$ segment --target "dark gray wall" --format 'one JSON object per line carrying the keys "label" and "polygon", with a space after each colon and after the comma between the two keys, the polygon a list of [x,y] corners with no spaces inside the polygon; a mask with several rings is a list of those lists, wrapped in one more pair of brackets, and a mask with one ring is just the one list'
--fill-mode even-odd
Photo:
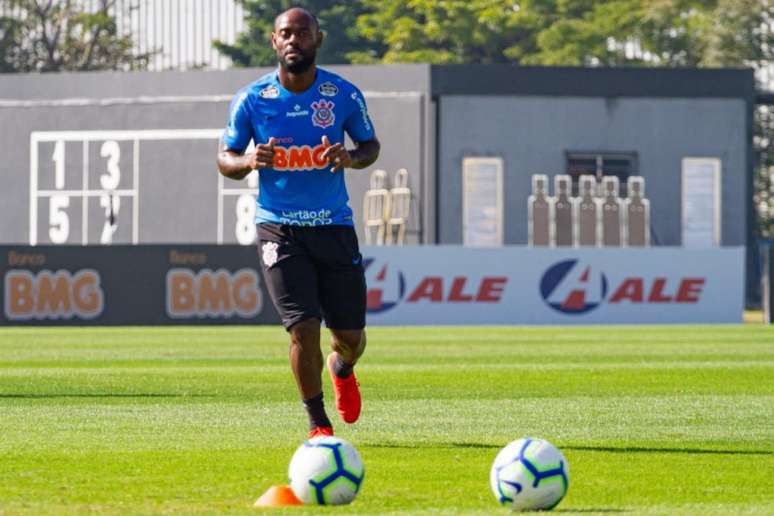
{"label": "dark gray wall", "polygon": [[[174,129],[215,129],[224,127],[229,99],[237,90],[265,73],[270,69],[242,69],[223,72],[98,73],[0,76],[0,176],[4,185],[0,193],[0,243],[16,244],[30,242],[30,133],[34,131],[84,131]],[[214,164],[217,139],[207,140],[141,141],[139,162],[139,243],[215,243],[217,230],[217,175]],[[363,196],[372,169],[383,168],[391,174],[400,167],[407,167],[416,199],[425,195],[423,175],[428,172],[427,154],[426,93],[429,89],[429,66],[329,67],[355,83],[364,91],[383,151],[379,161],[366,171],[348,171],[347,181],[359,231]],[[66,143],[66,189],[82,187],[83,152],[81,143]],[[67,243],[82,243],[82,200],[70,199],[71,238]],[[98,199],[92,198],[89,202],[89,243],[93,241],[105,219],[99,212]],[[51,179],[53,143],[41,143],[38,152],[40,175]],[[89,181],[94,182],[106,165],[99,155],[99,142],[89,147]],[[38,211],[38,243],[47,243],[48,209],[43,202]],[[133,165],[132,142],[121,143],[121,165],[125,178]],[[409,242],[419,242],[420,209],[415,209],[410,222]],[[118,228],[127,228],[116,233],[115,243],[131,243],[131,233],[122,217]],[[233,198],[224,205],[224,222],[234,221]],[[233,227],[224,229],[225,243],[235,242]],[[128,200],[123,198],[120,217],[130,216]],[[246,187],[227,180],[225,188]]]}
{"label": "dark gray wall", "polygon": [[[330,67],[364,89],[383,148],[380,160],[367,171],[349,171],[348,184],[358,223],[370,170],[381,167],[392,174],[399,167],[408,167],[415,196],[410,242],[460,243],[460,166],[463,155],[503,155],[506,165],[507,243],[525,243],[524,204],[531,173],[555,174],[564,170],[564,150],[631,150],[639,152],[640,171],[647,178],[658,243],[679,245],[679,158],[690,155],[720,156],[723,160],[724,244],[744,243],[745,222],[751,164],[749,98],[752,94],[752,73],[741,70],[683,70],[540,68],[504,66],[454,66],[394,65],[380,66]],[[0,194],[0,243],[26,243],[29,235],[29,135],[32,131],[220,128],[224,123],[227,103],[235,91],[269,69],[237,69],[225,72],[86,73],[0,76],[0,177],[4,182]],[[144,143],[140,158],[141,242],[214,242],[217,182],[213,164],[214,140],[172,144]],[[77,145],[68,144],[68,180],[82,168]],[[41,166],[50,166],[51,145],[40,150]],[[97,167],[98,155],[91,158],[90,166]],[[46,212],[38,215],[46,223]]]}
{"label": "dark gray wall", "polygon": [[566,172],[565,150],[636,151],[639,157],[639,172],[645,178],[652,209],[652,225],[659,245],[681,245],[681,160],[685,157],[718,157],[722,159],[722,245],[745,245],[747,199],[745,182],[747,149],[745,101],[738,99],[714,98],[617,98],[473,96],[446,95],[440,98],[439,137],[439,241],[445,244],[462,243],[461,212],[462,208],[461,167],[463,157],[481,155],[499,156],[504,159],[505,211],[504,220],[506,244],[525,244],[527,240],[526,203],[530,190],[530,175],[537,173],[553,175]]}

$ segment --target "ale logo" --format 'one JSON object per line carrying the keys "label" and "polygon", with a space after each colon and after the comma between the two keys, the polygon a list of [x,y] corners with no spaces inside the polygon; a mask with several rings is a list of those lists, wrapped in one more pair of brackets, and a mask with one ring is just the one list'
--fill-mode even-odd
{"label": "ale logo", "polygon": [[34,273],[27,270],[12,269],[6,272],[4,279],[4,313],[6,318],[13,321],[36,320],[55,320],[76,318],[90,320],[100,316],[104,310],[104,294],[99,273],[92,269],[82,269],[73,274],[67,270],[59,270],[55,272],[44,270]]}
{"label": "ale logo", "polygon": [[197,272],[186,268],[173,268],[168,271],[166,278],[166,311],[168,316],[175,319],[202,318],[225,318],[235,316],[246,318],[253,318],[261,312],[263,305],[262,294],[259,287],[259,279],[257,273],[253,270],[245,268],[232,273],[224,269],[211,270],[203,269]]}
{"label": "ale logo", "polygon": [[[561,313],[572,315],[584,314],[600,306],[603,302],[612,306],[629,305],[636,305],[695,304],[700,302],[707,282],[706,277],[662,276],[647,277],[629,276],[609,283],[607,276],[597,268],[576,259],[569,259],[557,263],[547,269],[540,282],[540,292],[547,305]],[[608,289],[612,292],[608,298]]]}
{"label": "ale logo", "polygon": [[392,264],[370,258],[363,260],[368,288],[367,293],[367,313],[378,314],[392,309],[402,303],[439,304],[448,303],[459,304],[500,303],[509,278],[502,276],[485,276],[478,278],[463,276],[425,275],[408,282],[403,272]]}
{"label": "ale logo", "polygon": [[574,259],[559,261],[545,272],[540,283],[540,292],[542,297],[549,306],[559,312],[574,315],[586,313],[598,307],[605,298],[608,290],[608,280],[604,273],[596,271],[589,265],[583,266],[578,266],[580,260]]}
{"label": "ale logo", "polygon": [[368,258],[363,261],[366,273],[368,286],[367,295],[367,313],[382,313],[395,307],[404,297],[406,290],[406,281],[403,272],[395,268],[390,268],[387,263],[375,263],[374,258]]}

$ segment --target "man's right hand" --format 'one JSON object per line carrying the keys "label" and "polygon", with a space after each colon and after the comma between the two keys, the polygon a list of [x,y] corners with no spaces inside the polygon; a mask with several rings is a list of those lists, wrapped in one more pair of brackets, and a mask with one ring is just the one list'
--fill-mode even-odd
{"label": "man's right hand", "polygon": [[250,163],[252,169],[257,169],[272,168],[274,160],[274,148],[277,138],[271,137],[267,143],[261,143],[256,146]]}

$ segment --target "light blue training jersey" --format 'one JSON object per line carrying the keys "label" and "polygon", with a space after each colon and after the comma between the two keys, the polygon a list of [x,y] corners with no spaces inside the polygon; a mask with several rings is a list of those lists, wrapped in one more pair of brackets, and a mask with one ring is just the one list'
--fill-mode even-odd
{"label": "light blue training jersey", "polygon": [[320,157],[325,148],[321,137],[326,134],[331,144],[344,143],[344,131],[353,141],[360,142],[375,139],[375,134],[362,93],[354,85],[337,75],[318,67],[315,81],[311,87],[302,93],[293,93],[282,87],[276,70],[237,92],[231,103],[228,122],[222,141],[228,149],[238,152],[244,151],[250,142],[267,143],[272,136],[276,139],[274,167],[259,170],[259,193],[257,199],[256,221],[305,226],[330,225],[353,225],[352,211],[349,206],[343,170],[331,173],[331,166]]}

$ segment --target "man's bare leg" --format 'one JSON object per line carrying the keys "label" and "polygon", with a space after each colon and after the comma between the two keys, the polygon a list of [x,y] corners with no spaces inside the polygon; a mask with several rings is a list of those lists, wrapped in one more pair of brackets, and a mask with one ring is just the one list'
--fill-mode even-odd
{"label": "man's bare leg", "polygon": [[366,344],[366,337],[365,330],[331,330],[333,339],[330,347],[338,354],[345,363],[353,366],[362,355],[365,350]]}
{"label": "man's bare leg", "polygon": [[289,352],[291,365],[301,397],[309,416],[310,430],[314,431],[317,428],[332,428],[331,423],[324,410],[321,377],[323,366],[323,357],[320,347],[320,320],[312,318],[300,322],[292,326],[289,331],[291,340]]}

